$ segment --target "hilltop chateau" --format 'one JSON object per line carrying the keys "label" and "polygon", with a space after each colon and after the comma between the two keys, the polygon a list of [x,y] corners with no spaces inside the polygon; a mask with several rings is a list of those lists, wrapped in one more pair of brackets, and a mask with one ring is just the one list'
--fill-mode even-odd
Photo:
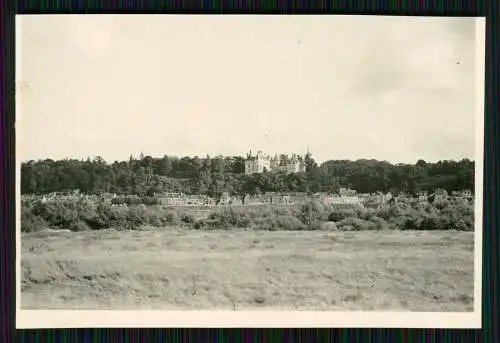
{"label": "hilltop chateau", "polygon": [[265,171],[278,171],[288,173],[305,172],[305,162],[303,157],[296,154],[294,154],[290,157],[282,154],[278,156],[277,154],[273,157],[258,151],[256,155],[252,155],[252,152],[248,153],[245,163],[245,174],[261,173]]}

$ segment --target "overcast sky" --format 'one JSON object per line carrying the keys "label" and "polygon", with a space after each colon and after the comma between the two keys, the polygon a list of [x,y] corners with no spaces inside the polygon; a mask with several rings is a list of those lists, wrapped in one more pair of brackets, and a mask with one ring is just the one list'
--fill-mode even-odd
{"label": "overcast sky", "polygon": [[17,117],[18,150],[21,160],[45,158],[82,158],[100,155],[109,162],[127,159],[131,154],[193,156],[240,155],[259,149],[271,153],[304,153],[308,147],[316,160],[372,158],[397,162],[415,162],[421,158],[428,160],[474,158],[475,88],[475,18],[428,18],[356,16],[128,16],[127,15],[22,16],[21,37],[18,47],[18,103],[23,102]]}

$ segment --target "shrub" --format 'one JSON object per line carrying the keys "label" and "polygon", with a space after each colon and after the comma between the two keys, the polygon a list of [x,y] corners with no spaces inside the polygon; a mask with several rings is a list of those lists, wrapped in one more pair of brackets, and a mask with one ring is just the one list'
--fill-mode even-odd
{"label": "shrub", "polygon": [[283,207],[279,208],[275,208],[272,212],[276,215],[282,215],[295,216],[297,215],[296,211],[292,210],[294,209],[290,207]]}
{"label": "shrub", "polygon": [[359,217],[357,213],[354,209],[350,208],[338,208],[340,209],[335,209],[329,214],[328,219],[330,221],[334,222],[338,222],[344,219],[349,218],[354,218]]}
{"label": "shrub", "polygon": [[273,217],[267,217],[255,218],[250,225],[253,230],[265,230],[269,231],[286,230],[290,231],[301,230],[306,230],[307,226],[295,217],[284,215],[277,215]]}
{"label": "shrub", "polygon": [[257,217],[252,220],[251,227],[254,230],[266,230],[270,231],[274,229],[274,223],[272,219],[273,218],[265,217]]}
{"label": "shrub", "polygon": [[371,220],[372,218],[377,216],[377,214],[375,210],[371,208],[369,208],[364,210],[359,213],[358,217],[365,220]]}
{"label": "shrub", "polygon": [[372,227],[376,230],[386,230],[391,228],[391,225],[384,219],[376,216],[372,216],[369,221],[373,223],[374,226]]}
{"label": "shrub", "polygon": [[154,216],[149,218],[149,224],[155,227],[161,227],[163,224],[162,220],[158,217]]}
{"label": "shrub", "polygon": [[137,228],[142,225],[148,224],[149,222],[149,215],[147,212],[145,207],[141,206],[133,206],[128,209],[126,220],[129,227],[130,228]]}
{"label": "shrub", "polygon": [[272,222],[272,226],[271,230],[279,230],[277,229],[294,231],[297,230],[303,230],[307,229],[306,225],[303,223],[297,218],[293,216],[287,215],[277,215]]}
{"label": "shrub", "polygon": [[148,202],[151,202],[151,205],[157,204],[151,199],[155,199],[154,198],[145,197],[147,198],[132,197],[116,197],[111,199],[111,203],[113,204],[120,205],[125,204],[130,205],[149,204]]}
{"label": "shrub", "polygon": [[126,203],[126,199],[122,197],[116,197],[111,199],[111,203],[115,205],[121,205]]}
{"label": "shrub", "polygon": [[343,230],[372,230],[376,229],[376,225],[373,223],[369,221],[358,218],[350,217],[344,219],[337,223],[336,223],[339,228]]}
{"label": "shrub", "polygon": [[108,220],[114,223],[122,223],[126,221],[128,216],[129,208],[125,207],[114,207],[110,209],[108,213]]}
{"label": "shrub", "polygon": [[444,229],[452,230],[469,231],[473,231],[474,227],[474,216],[472,206],[465,207],[461,206],[449,205],[441,211],[441,226]]}
{"label": "shrub", "polygon": [[181,217],[181,221],[185,223],[191,224],[195,222],[196,220],[194,216],[190,214],[183,214]]}
{"label": "shrub", "polygon": [[389,220],[390,218],[394,217],[395,212],[393,207],[389,205],[384,205],[382,206],[381,206],[375,210],[375,215],[385,220]]}
{"label": "shrub", "polygon": [[437,209],[442,210],[446,208],[450,205],[449,201],[446,199],[436,199],[433,204]]}
{"label": "shrub", "polygon": [[72,231],[78,232],[81,231],[86,231],[91,230],[91,228],[85,221],[79,220],[73,224],[68,228]]}
{"label": "shrub", "polygon": [[165,210],[167,211],[163,211],[163,215],[161,219],[163,223],[175,223],[177,219],[177,212],[174,210]]}
{"label": "shrub", "polygon": [[440,212],[437,208],[429,206],[427,206],[423,209],[422,214],[423,212],[423,217],[422,221],[420,225],[421,226],[420,230],[439,230],[443,229],[445,224],[443,220],[442,216]]}
{"label": "shrub", "polygon": [[47,202],[49,203],[36,202],[32,210],[34,215],[42,217],[51,227],[57,228],[68,229],[76,223],[79,219],[79,215],[77,206],[77,202]]}
{"label": "shrub", "polygon": [[45,219],[41,217],[34,214],[30,208],[25,207],[21,207],[21,223],[20,221],[21,228],[21,232],[37,232],[49,227],[49,226]]}
{"label": "shrub", "polygon": [[473,205],[466,202],[451,203],[445,200],[437,204],[415,204],[414,207],[404,204],[393,206],[389,212],[391,215],[388,219],[389,223],[397,229],[408,230],[473,230],[474,225],[474,216]]}
{"label": "shrub", "polygon": [[400,217],[396,218],[396,220],[400,219],[399,220],[398,224],[401,225],[400,229],[411,230],[419,230],[422,226],[424,218],[424,214],[413,208],[405,208],[403,212],[401,213]]}
{"label": "shrub", "polygon": [[154,205],[159,205],[161,203],[160,200],[154,197],[143,197],[141,200],[142,204],[149,205],[149,206]]}
{"label": "shrub", "polygon": [[[33,206],[33,215],[38,217],[46,222],[48,226],[55,228],[63,228],[76,231],[90,228],[94,230],[104,229],[114,227],[124,229],[136,229],[143,225],[161,226],[166,224],[175,222],[178,214],[173,210],[164,211],[158,206],[146,206],[143,204],[124,207],[115,207],[103,202],[97,204],[88,201],[78,200],[80,201],[56,202],[50,202],[46,203],[38,202]],[[23,220],[33,227],[33,224],[29,224],[28,219]],[[26,228],[23,230],[31,230],[34,228]],[[128,199],[136,199],[134,198],[125,198]]]}
{"label": "shrub", "polygon": [[324,206],[319,201],[313,200],[314,201],[309,201],[302,205],[300,211],[298,215],[299,219],[306,225],[311,228],[318,228],[321,222],[327,219],[327,213]]}
{"label": "shrub", "polygon": [[105,229],[110,228],[113,222],[112,220],[113,216],[113,210],[114,208],[107,204],[101,202],[97,205],[94,213],[90,213],[86,212],[84,216],[80,216],[86,223],[91,228],[95,230]]}
{"label": "shrub", "polygon": [[375,213],[377,216],[382,218],[386,220],[391,220],[391,219],[405,215],[408,211],[412,209],[412,207],[409,203],[400,202],[396,204],[384,205],[375,211]]}
{"label": "shrub", "polygon": [[209,218],[207,219],[202,219],[197,221],[193,223],[193,228],[197,230],[205,230],[224,229],[228,229],[229,227],[227,223],[223,222],[218,218],[211,219]]}
{"label": "shrub", "polygon": [[[225,209],[219,212],[212,213],[209,217],[214,223],[218,223],[218,225],[224,228],[233,227],[248,227],[251,222],[252,215],[242,212],[236,212],[234,209],[230,208],[229,209]],[[263,215],[262,218],[266,218],[264,213],[260,213]]]}
{"label": "shrub", "polygon": [[203,219],[199,220],[194,223],[193,224],[193,228],[196,230],[202,230],[206,229],[208,225],[207,226],[207,221],[206,219]]}
{"label": "shrub", "polygon": [[257,207],[251,208],[243,212],[247,216],[251,218],[256,218],[260,217],[265,218],[272,217],[276,214],[278,213],[279,209],[274,209],[274,210],[266,206],[261,206]]}
{"label": "shrub", "polygon": [[201,219],[202,220],[199,220],[194,223],[193,224],[193,228],[196,230],[201,230],[205,228],[205,220]]}
{"label": "shrub", "polygon": [[193,228],[198,229],[228,229],[237,227],[242,228],[251,228],[257,230],[303,230],[308,228],[296,217],[289,214],[277,214],[280,213],[287,213],[283,211],[274,211],[267,208],[248,209],[247,211],[236,211],[231,208],[217,212],[211,213],[207,219],[197,221],[193,224]]}
{"label": "shrub", "polygon": [[138,197],[128,197],[127,200],[127,204],[130,205],[141,205],[142,203],[142,199]]}

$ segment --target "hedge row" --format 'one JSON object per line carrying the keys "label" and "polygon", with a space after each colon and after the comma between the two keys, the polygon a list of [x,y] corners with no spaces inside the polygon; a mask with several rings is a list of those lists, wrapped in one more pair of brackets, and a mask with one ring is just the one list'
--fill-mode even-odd
{"label": "hedge row", "polygon": [[264,207],[235,210],[231,208],[217,212],[212,213],[209,218],[196,221],[193,226],[196,229],[229,229],[237,227],[259,230],[315,230],[320,229],[325,230],[382,230],[386,229],[401,230],[449,230],[472,231],[474,227],[474,215],[473,204],[465,200],[457,202],[442,202],[438,204],[401,204],[381,207],[377,209],[366,209],[354,206],[345,208],[323,206],[320,202],[310,202],[297,209],[293,208],[272,209]]}
{"label": "hedge row", "polygon": [[45,228],[60,229],[68,229],[74,231],[79,231],[91,229],[95,230],[111,228],[124,229],[137,229],[145,225],[157,226],[158,227],[176,223],[184,218],[179,218],[178,213],[173,210],[164,210],[157,206],[152,206],[138,205],[127,207],[115,207],[102,203],[98,204],[94,204],[84,201],[74,201],[76,202],[52,203],[45,203],[37,202],[31,207],[23,207],[21,213],[21,230],[24,232],[31,232],[40,230]]}
{"label": "hedge row", "polygon": [[407,230],[451,230],[472,231],[474,226],[474,217],[473,204],[466,201],[456,202],[443,202],[435,204],[401,204],[381,207],[377,209],[366,209],[359,207],[342,208],[325,206],[315,200],[298,207],[271,208],[267,207],[253,207],[225,208],[213,212],[203,219],[196,219],[192,214],[179,212],[173,208],[164,209],[156,205],[135,205],[124,207],[116,207],[103,203],[93,203],[82,199],[72,202],[52,202],[48,203],[36,202],[30,206],[23,206],[21,210],[21,230],[26,233],[46,228],[59,229],[68,229],[74,231],[107,229],[105,228],[135,229],[148,225],[157,227],[182,224],[198,230],[228,229],[241,228],[256,230],[380,230],[388,229]]}

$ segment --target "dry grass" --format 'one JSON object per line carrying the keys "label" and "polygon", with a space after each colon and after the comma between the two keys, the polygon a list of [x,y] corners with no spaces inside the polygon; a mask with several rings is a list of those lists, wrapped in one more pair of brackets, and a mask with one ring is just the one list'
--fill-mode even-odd
{"label": "dry grass", "polygon": [[130,232],[107,231],[78,233],[46,233],[24,234],[22,238],[22,309],[221,309],[244,310],[250,309],[351,310],[473,311],[473,233],[461,232],[286,232],[257,232],[241,231],[203,232],[165,229]]}

